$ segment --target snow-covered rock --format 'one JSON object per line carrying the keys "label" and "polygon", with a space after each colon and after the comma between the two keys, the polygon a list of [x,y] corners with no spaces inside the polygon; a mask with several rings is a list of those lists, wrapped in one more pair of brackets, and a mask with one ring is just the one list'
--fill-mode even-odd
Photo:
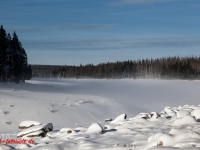
{"label": "snow-covered rock", "polygon": [[34,126],[39,125],[43,124],[42,123],[35,121],[24,121],[19,124],[19,129],[24,129]]}
{"label": "snow-covered rock", "polygon": [[179,110],[181,111],[177,111],[176,115],[178,116],[176,117],[183,117],[187,115],[190,115],[190,112],[186,110]]}
{"label": "snow-covered rock", "polygon": [[[33,133],[40,130],[44,131],[46,133],[53,130],[53,126],[52,123],[48,123],[48,124],[33,126],[31,127],[23,130],[17,134],[17,137],[22,137],[28,134]],[[40,134],[41,134],[41,132],[37,132]]]}
{"label": "snow-covered rock", "polygon": [[122,114],[120,115],[114,119],[114,120],[109,123],[111,124],[119,124],[124,121],[126,120],[127,116],[126,114]]}
{"label": "snow-covered rock", "polygon": [[166,116],[164,112],[161,112],[160,115],[161,118],[166,118]]}
{"label": "snow-covered rock", "polygon": [[105,122],[109,122],[113,120],[114,119],[105,119]]}
{"label": "snow-covered rock", "polygon": [[35,137],[43,137],[47,134],[42,130],[37,130],[39,131],[32,132],[23,136],[24,137],[32,137],[30,138]]}
{"label": "snow-covered rock", "polygon": [[200,121],[200,108],[193,110],[191,114],[191,116],[194,116],[197,121]]}
{"label": "snow-covered rock", "polygon": [[150,119],[151,115],[146,113],[140,113],[140,114],[135,117],[137,118]]}
{"label": "snow-covered rock", "polygon": [[92,123],[94,124],[90,125],[86,132],[86,133],[90,133],[88,134],[93,133],[103,133],[104,130],[103,130],[102,126],[98,123]]}
{"label": "snow-covered rock", "polygon": [[156,119],[160,117],[160,115],[156,112],[151,112],[150,115],[151,115],[151,119]]}

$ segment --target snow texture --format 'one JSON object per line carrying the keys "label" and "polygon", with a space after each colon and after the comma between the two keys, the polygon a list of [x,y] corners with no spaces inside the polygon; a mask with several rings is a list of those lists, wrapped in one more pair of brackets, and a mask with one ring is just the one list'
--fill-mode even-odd
{"label": "snow texture", "polygon": [[[200,150],[200,112],[199,97],[200,81],[160,80],[95,80],[87,79],[83,80],[65,79],[35,79],[22,84],[0,83],[0,127],[0,136],[2,140],[11,139],[19,140],[24,139],[33,139],[35,144],[16,144],[0,145],[0,149],[7,150],[5,149],[58,150],[138,150]],[[105,118],[115,118],[114,120]]]}

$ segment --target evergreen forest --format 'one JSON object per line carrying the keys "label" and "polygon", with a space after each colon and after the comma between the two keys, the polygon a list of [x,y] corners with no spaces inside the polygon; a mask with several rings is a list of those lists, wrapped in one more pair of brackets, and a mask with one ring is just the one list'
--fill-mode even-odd
{"label": "evergreen forest", "polygon": [[28,63],[27,55],[24,48],[22,46],[21,42],[20,42],[16,33],[17,32],[13,32],[12,36],[8,33],[6,33],[6,31],[1,24],[0,31],[0,82],[11,82],[18,83],[23,82],[26,80],[27,80],[31,79],[32,74],[31,69],[31,67]]}
{"label": "evergreen forest", "polygon": [[106,79],[113,79],[134,78],[132,79],[141,78],[150,78],[173,79],[189,79],[193,80],[196,79],[200,79],[200,57],[195,57],[191,56],[189,57],[171,57],[152,59],[144,59],[135,61],[131,60],[118,62],[113,62],[101,63],[97,65],[90,64],[84,65],[74,66],[70,66],[40,65],[31,65],[32,69],[32,76],[35,78],[83,78]]}

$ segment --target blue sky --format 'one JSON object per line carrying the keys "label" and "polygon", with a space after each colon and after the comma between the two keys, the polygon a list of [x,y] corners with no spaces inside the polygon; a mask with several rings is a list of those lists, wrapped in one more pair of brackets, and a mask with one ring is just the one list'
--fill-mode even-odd
{"label": "blue sky", "polygon": [[118,49],[117,45],[120,44],[120,61],[162,57],[173,56],[200,56],[200,0],[0,0],[0,22],[8,32],[13,33],[15,30],[27,53],[29,62],[31,64],[68,65],[76,65],[92,63],[97,64],[103,62],[112,62],[117,61]]}

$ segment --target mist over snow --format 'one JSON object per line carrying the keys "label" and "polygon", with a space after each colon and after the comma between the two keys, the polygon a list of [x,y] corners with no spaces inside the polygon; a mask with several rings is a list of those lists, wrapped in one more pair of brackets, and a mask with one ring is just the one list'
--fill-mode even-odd
{"label": "mist over snow", "polygon": [[72,79],[35,79],[30,81],[30,83],[35,84],[50,85],[60,89],[64,92],[72,94],[85,95],[104,97],[108,98],[113,100],[121,106],[121,111],[128,114],[130,113],[134,115],[138,114],[142,111],[147,112],[155,110],[156,111],[161,111],[162,108],[166,106],[176,106],[186,104],[186,103],[191,104],[198,104],[200,95],[199,91],[200,87],[200,81],[176,80],[166,80],[144,79],[136,79],[138,80],[126,79],[118,80],[112,79],[108,80],[104,79],[105,80],[93,79],[78,79],[80,80]]}
{"label": "mist over snow", "polygon": [[[5,139],[33,138],[37,143],[33,145],[16,145],[10,144],[11,149],[40,149],[44,148],[54,150],[66,148],[76,150],[86,149],[113,150],[123,149],[130,150],[137,149],[146,150],[154,146],[154,149],[162,149],[157,146],[168,146],[170,150],[175,149],[184,148],[192,146],[196,148],[200,147],[198,144],[200,141],[200,114],[199,97],[200,81],[196,80],[192,81],[184,80],[167,80],[145,79],[123,79],[119,80],[111,79],[51,79],[32,79],[22,84],[0,83],[0,138]],[[3,150],[5,147],[0,146]]]}

